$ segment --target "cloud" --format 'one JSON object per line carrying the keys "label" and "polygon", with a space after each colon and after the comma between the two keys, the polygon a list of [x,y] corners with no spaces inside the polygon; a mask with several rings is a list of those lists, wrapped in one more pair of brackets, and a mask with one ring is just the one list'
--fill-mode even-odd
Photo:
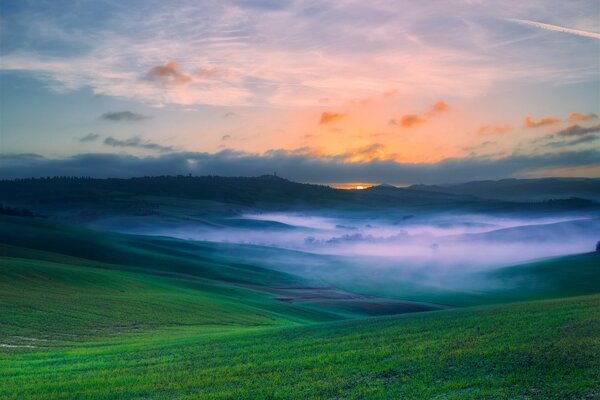
{"label": "cloud", "polygon": [[403,115],[400,119],[391,119],[389,122],[390,125],[397,125],[402,127],[409,128],[415,125],[425,123],[429,119],[435,116],[448,110],[449,108],[448,104],[443,101],[438,101],[431,106],[430,110],[426,112],[422,115],[414,114]]}
{"label": "cloud", "polygon": [[[558,124],[564,122],[560,118],[554,117],[547,117],[543,118],[538,121],[533,120],[531,116],[526,116],[524,120],[524,126],[527,128],[535,128],[552,125]],[[593,119],[598,118],[598,115],[593,113],[587,114],[583,114],[578,112],[574,112],[569,115],[564,121],[567,122],[580,122],[587,121]],[[575,129],[573,126],[566,129]]]}
{"label": "cloud", "polygon": [[324,125],[322,124],[327,124],[344,118],[348,115],[340,113],[322,112],[320,117],[319,124]]}
{"label": "cloud", "polygon": [[508,132],[512,130],[513,128],[511,125],[507,124],[499,124],[495,125],[482,125],[478,130],[478,134],[481,135],[490,135],[503,134]]}
{"label": "cloud", "polygon": [[430,112],[431,115],[443,112],[448,110],[449,107],[448,104],[443,101],[438,101],[432,105]]}
{"label": "cloud", "polygon": [[598,140],[600,137],[596,134],[600,133],[600,123],[589,127],[583,127],[577,124],[572,125],[560,131],[535,139],[530,143],[535,144],[541,144],[545,147],[551,147],[558,148],[578,145],[592,142]]}
{"label": "cloud", "polygon": [[164,65],[152,67],[148,72],[147,75],[150,79],[172,84],[179,85],[183,85],[192,82],[192,77],[183,73],[179,71],[179,66],[175,61],[171,61]]}
{"label": "cloud", "polygon": [[400,122],[394,119],[390,122],[394,125],[399,125],[402,127],[407,127],[407,128],[417,124],[421,124],[426,122],[426,119],[418,115],[412,114],[410,115],[405,115],[400,118]]}
{"label": "cloud", "polygon": [[568,28],[556,25],[548,24],[529,20],[521,19],[507,19],[510,21],[520,24],[534,27],[547,30],[561,32],[575,35],[597,39],[600,39],[600,33],[593,32],[582,30]]}
{"label": "cloud", "polygon": [[299,151],[273,150],[263,154],[255,154],[226,150],[216,153],[172,152],[157,156],[140,157],[122,154],[81,154],[59,159],[51,159],[36,155],[0,154],[0,179],[72,175],[100,177],[126,177],[191,173],[199,175],[257,176],[276,170],[282,176],[295,181],[321,183],[346,182],[381,182],[402,184],[421,183],[448,183],[482,179],[497,179],[515,176],[522,176],[551,168],[588,167],[600,167],[600,150],[595,149],[557,152],[533,155],[513,155],[500,158],[478,157],[452,158],[433,163],[400,163],[390,159],[374,159],[369,161],[349,162],[334,156],[319,156],[306,149]]}
{"label": "cloud", "polygon": [[577,112],[573,112],[575,113],[571,113],[568,117],[568,121],[572,122],[576,122],[585,121],[598,118],[598,115],[594,113],[586,114],[579,113]]}
{"label": "cloud", "polygon": [[530,116],[526,116],[524,120],[524,126],[527,128],[536,128],[544,126],[552,125],[560,123],[562,121],[558,118],[553,117],[549,117],[543,118],[536,122]]}
{"label": "cloud", "polygon": [[494,145],[498,143],[494,141],[485,141],[477,145],[464,147],[461,150],[469,152],[474,154],[477,150],[481,150]]}
{"label": "cloud", "polygon": [[79,139],[80,142],[91,142],[95,141],[100,138],[100,135],[95,133],[88,133],[88,134],[80,138]]}
{"label": "cloud", "polygon": [[545,146],[550,147],[564,147],[573,146],[584,143],[589,143],[600,139],[597,135],[588,135],[580,137],[570,140],[564,141],[554,141],[546,143]]}
{"label": "cloud", "polygon": [[236,80],[240,78],[240,74],[229,68],[220,67],[210,67],[202,68],[196,73],[195,78],[198,80],[213,80],[217,79],[226,80]]}
{"label": "cloud", "polygon": [[[484,2],[480,0],[466,0],[447,2],[410,2],[410,12],[405,12],[391,1],[365,2],[324,0],[317,3],[302,1],[247,0],[252,6],[241,6],[239,1],[211,2],[208,8],[204,2],[180,0],[175,8],[168,2],[152,2],[152,7],[140,7],[133,3],[103,2],[101,14],[86,6],[78,9],[78,18],[73,18],[58,5],[42,16],[34,2],[22,2],[6,11],[2,42],[6,49],[0,68],[29,73],[60,92],[89,88],[96,94],[122,97],[151,104],[216,105],[319,105],[319,99],[328,99],[328,104],[342,104],[350,99],[373,96],[394,88],[406,98],[433,96],[473,97],[488,93],[499,85],[519,84],[522,89],[540,83],[596,82],[598,75],[594,43],[579,41],[570,47],[554,41],[555,34],[532,43],[515,24],[497,20],[512,15],[548,15],[546,2]],[[589,6],[569,2],[552,3],[552,12],[575,26],[598,25],[589,13],[581,12]],[[220,82],[215,75],[230,73],[240,74],[234,82]],[[145,72],[150,79],[139,79]],[[155,85],[156,81],[172,85]]]}
{"label": "cloud", "polygon": [[118,112],[108,112],[101,115],[101,119],[117,122],[123,121],[127,121],[131,122],[140,121],[151,118],[150,116],[145,115],[137,113],[130,111],[122,111]]}
{"label": "cloud", "polygon": [[583,127],[577,124],[570,126],[569,127],[555,133],[558,136],[565,137],[580,136],[587,135],[587,134],[600,132],[600,123],[589,127]]}
{"label": "cloud", "polygon": [[345,153],[334,156],[338,159],[342,159],[346,162],[366,162],[374,160],[381,160],[393,158],[395,156],[392,154],[388,154],[386,150],[386,145],[378,143],[373,144],[369,145],[352,149]]}
{"label": "cloud", "polygon": [[129,148],[135,148],[151,150],[155,150],[161,152],[166,152],[173,151],[175,147],[169,146],[165,146],[155,143],[146,140],[139,137],[134,137],[123,140],[118,139],[111,137],[105,138],[103,143],[108,146],[114,147]]}
{"label": "cloud", "polygon": [[222,142],[223,141],[245,141],[249,139],[250,138],[243,136],[239,136],[230,134],[226,134],[221,137]]}

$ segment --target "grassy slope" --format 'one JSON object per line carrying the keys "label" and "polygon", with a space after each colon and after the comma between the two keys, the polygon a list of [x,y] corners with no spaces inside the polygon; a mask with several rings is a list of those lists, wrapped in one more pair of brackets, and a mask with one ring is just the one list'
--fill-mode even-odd
{"label": "grassy slope", "polygon": [[470,289],[460,289],[459,283],[452,287],[428,286],[426,282],[406,282],[374,276],[360,275],[360,270],[351,278],[341,277],[331,283],[352,291],[409,300],[463,307],[481,305],[586,295],[600,293],[600,253],[589,253],[561,257],[492,270],[473,275],[467,283]]}
{"label": "grassy slope", "polygon": [[[101,332],[105,333],[179,325],[214,326],[267,326],[332,321],[369,315],[389,314],[430,310],[437,308],[431,305],[382,299],[343,300],[321,303],[309,301],[278,301],[279,297],[289,297],[284,288],[310,288],[320,283],[238,261],[231,261],[218,253],[226,248],[205,243],[194,243],[164,238],[132,236],[92,231],[25,218],[1,217],[0,222],[0,339],[5,339],[0,344],[22,345],[19,336],[33,336],[63,340],[75,329],[78,336]],[[342,292],[324,289],[325,295],[348,295]],[[312,290],[295,290],[303,295],[310,295]]]}
{"label": "grassy slope", "polygon": [[524,265],[520,265],[504,268],[484,274],[488,280],[496,282],[500,287],[493,292],[500,297],[510,297],[511,301],[558,297],[575,296],[600,292],[600,253],[595,252],[555,258],[535,262]]}
{"label": "grassy slope", "polygon": [[274,301],[263,293],[231,285],[170,278],[160,278],[155,276],[68,264],[15,258],[4,258],[0,270],[0,343],[12,345],[22,345],[27,343],[21,337],[32,337],[55,341],[61,341],[93,335],[170,326],[194,325],[198,327],[213,326],[269,326],[341,319],[337,314]]}
{"label": "grassy slope", "polygon": [[66,398],[109,399],[138,398],[208,399],[255,398],[266,399],[329,398],[352,399],[378,398],[430,399],[594,399],[600,394],[600,295],[511,305],[455,310],[289,328],[200,330],[193,327],[173,328],[138,334],[131,333],[58,348],[17,349],[0,355],[0,397],[6,399],[43,399]]}

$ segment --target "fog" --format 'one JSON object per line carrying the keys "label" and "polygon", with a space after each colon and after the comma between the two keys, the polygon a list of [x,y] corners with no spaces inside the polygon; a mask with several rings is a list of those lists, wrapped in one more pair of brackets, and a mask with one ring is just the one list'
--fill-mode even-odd
{"label": "fog", "polygon": [[247,213],[234,218],[220,218],[211,220],[210,224],[204,223],[196,224],[192,222],[158,223],[151,226],[126,229],[132,233],[168,236],[191,240],[259,245],[326,255],[381,258],[395,260],[400,267],[447,268],[477,270],[508,265],[541,258],[592,251],[600,235],[600,219],[590,216],[559,216],[527,217],[522,215],[498,216],[471,214],[391,215],[381,216],[360,214],[343,216],[312,213]]}
{"label": "fog", "polygon": [[466,293],[509,288],[516,284],[489,277],[494,270],[535,260],[564,255],[591,252],[600,238],[600,218],[596,215],[528,215],[524,213],[504,215],[446,212],[448,213],[400,212],[383,215],[373,212],[339,213],[325,211],[318,213],[247,213],[234,217],[216,216],[184,219],[148,218],[133,220],[114,219],[104,222],[104,228],[137,234],[168,236],[187,240],[229,243],[218,250],[218,258],[230,261],[261,266],[299,275],[327,285],[332,285],[362,293],[429,301],[433,292]]}

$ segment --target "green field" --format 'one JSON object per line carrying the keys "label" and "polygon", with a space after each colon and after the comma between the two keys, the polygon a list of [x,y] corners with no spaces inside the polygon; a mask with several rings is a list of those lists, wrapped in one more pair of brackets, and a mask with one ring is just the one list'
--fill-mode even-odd
{"label": "green field", "polygon": [[[468,293],[416,290],[410,298],[374,296],[344,284],[275,270],[251,262],[245,263],[226,254],[233,246],[91,231],[34,219],[6,217],[0,218],[0,399],[166,399],[237,399],[241,398],[280,399],[328,398],[347,399],[381,398],[398,399],[594,399],[600,397],[600,255],[584,254],[500,269],[478,278],[490,284],[489,289]],[[254,260],[273,253],[273,249],[237,246]],[[446,309],[451,305],[501,303],[509,304]]]}

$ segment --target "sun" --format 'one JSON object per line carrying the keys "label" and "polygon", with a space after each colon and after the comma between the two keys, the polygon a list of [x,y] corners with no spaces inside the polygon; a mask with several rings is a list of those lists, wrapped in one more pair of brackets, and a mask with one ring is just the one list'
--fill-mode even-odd
{"label": "sun", "polygon": [[361,185],[357,185],[355,188],[355,189],[360,190],[366,189],[365,188],[365,186]]}

